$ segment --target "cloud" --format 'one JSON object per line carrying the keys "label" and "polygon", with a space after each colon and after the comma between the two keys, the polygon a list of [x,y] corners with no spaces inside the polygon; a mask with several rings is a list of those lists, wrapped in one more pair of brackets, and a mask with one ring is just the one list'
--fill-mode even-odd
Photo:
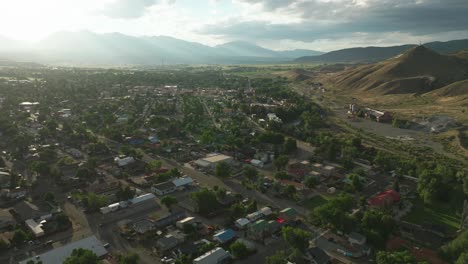
{"label": "cloud", "polygon": [[[372,37],[372,34],[392,33],[396,32],[413,36],[421,36],[446,32],[466,30],[468,23],[468,6],[465,0],[447,0],[443,1],[431,0],[283,0],[236,0],[241,4],[249,6],[258,13],[253,13],[239,17],[232,17],[224,22],[205,26],[200,32],[207,34],[212,34],[230,39],[259,40],[288,40],[308,42],[326,39],[341,39],[347,36],[355,36],[360,33]],[[275,17],[285,14],[296,19],[289,22],[281,22],[275,21]],[[272,19],[258,19],[269,15]]]}
{"label": "cloud", "polygon": [[157,0],[117,0],[110,3],[102,10],[102,14],[111,18],[135,19],[143,16],[148,8],[157,4],[162,4],[160,3],[169,4],[174,4],[176,0],[167,0],[163,1]]}

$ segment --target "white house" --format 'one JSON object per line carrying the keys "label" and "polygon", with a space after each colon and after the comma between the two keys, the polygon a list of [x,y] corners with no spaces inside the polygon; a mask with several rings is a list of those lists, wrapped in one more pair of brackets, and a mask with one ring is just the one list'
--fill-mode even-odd
{"label": "white house", "polygon": [[231,257],[229,253],[222,248],[218,247],[194,259],[193,262],[195,264],[216,264],[223,263],[228,259]]}
{"label": "white house", "polygon": [[132,157],[116,157],[114,160],[117,164],[119,167],[123,167],[135,162],[135,159]]}
{"label": "white house", "polygon": [[241,218],[235,221],[235,226],[239,229],[245,229],[250,222],[247,218]]}

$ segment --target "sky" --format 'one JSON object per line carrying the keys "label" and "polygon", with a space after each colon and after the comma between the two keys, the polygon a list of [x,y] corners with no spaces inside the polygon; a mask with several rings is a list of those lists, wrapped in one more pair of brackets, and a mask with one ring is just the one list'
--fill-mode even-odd
{"label": "sky", "polygon": [[118,32],[134,36],[155,36],[164,35],[212,46],[235,40],[252,42],[267,48],[278,50],[302,48],[326,51],[358,46],[385,46],[410,43],[415,44],[438,40],[443,41],[457,39],[468,38],[468,0],[268,0],[0,0],[0,36],[31,42],[38,41],[55,32],[87,30],[98,33]]}

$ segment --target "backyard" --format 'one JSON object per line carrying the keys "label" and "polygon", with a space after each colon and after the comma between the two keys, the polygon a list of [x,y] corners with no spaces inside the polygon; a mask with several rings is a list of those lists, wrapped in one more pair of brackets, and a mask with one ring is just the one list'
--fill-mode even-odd
{"label": "backyard", "polygon": [[303,206],[309,210],[312,210],[317,207],[327,203],[329,198],[321,195],[317,195],[303,202]]}

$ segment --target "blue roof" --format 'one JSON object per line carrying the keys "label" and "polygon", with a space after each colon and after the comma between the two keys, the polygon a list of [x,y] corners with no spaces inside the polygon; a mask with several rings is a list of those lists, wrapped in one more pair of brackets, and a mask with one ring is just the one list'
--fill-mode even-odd
{"label": "blue roof", "polygon": [[215,234],[214,237],[220,241],[222,242],[226,242],[234,238],[236,235],[235,231],[231,229],[227,229],[222,231],[221,231]]}

